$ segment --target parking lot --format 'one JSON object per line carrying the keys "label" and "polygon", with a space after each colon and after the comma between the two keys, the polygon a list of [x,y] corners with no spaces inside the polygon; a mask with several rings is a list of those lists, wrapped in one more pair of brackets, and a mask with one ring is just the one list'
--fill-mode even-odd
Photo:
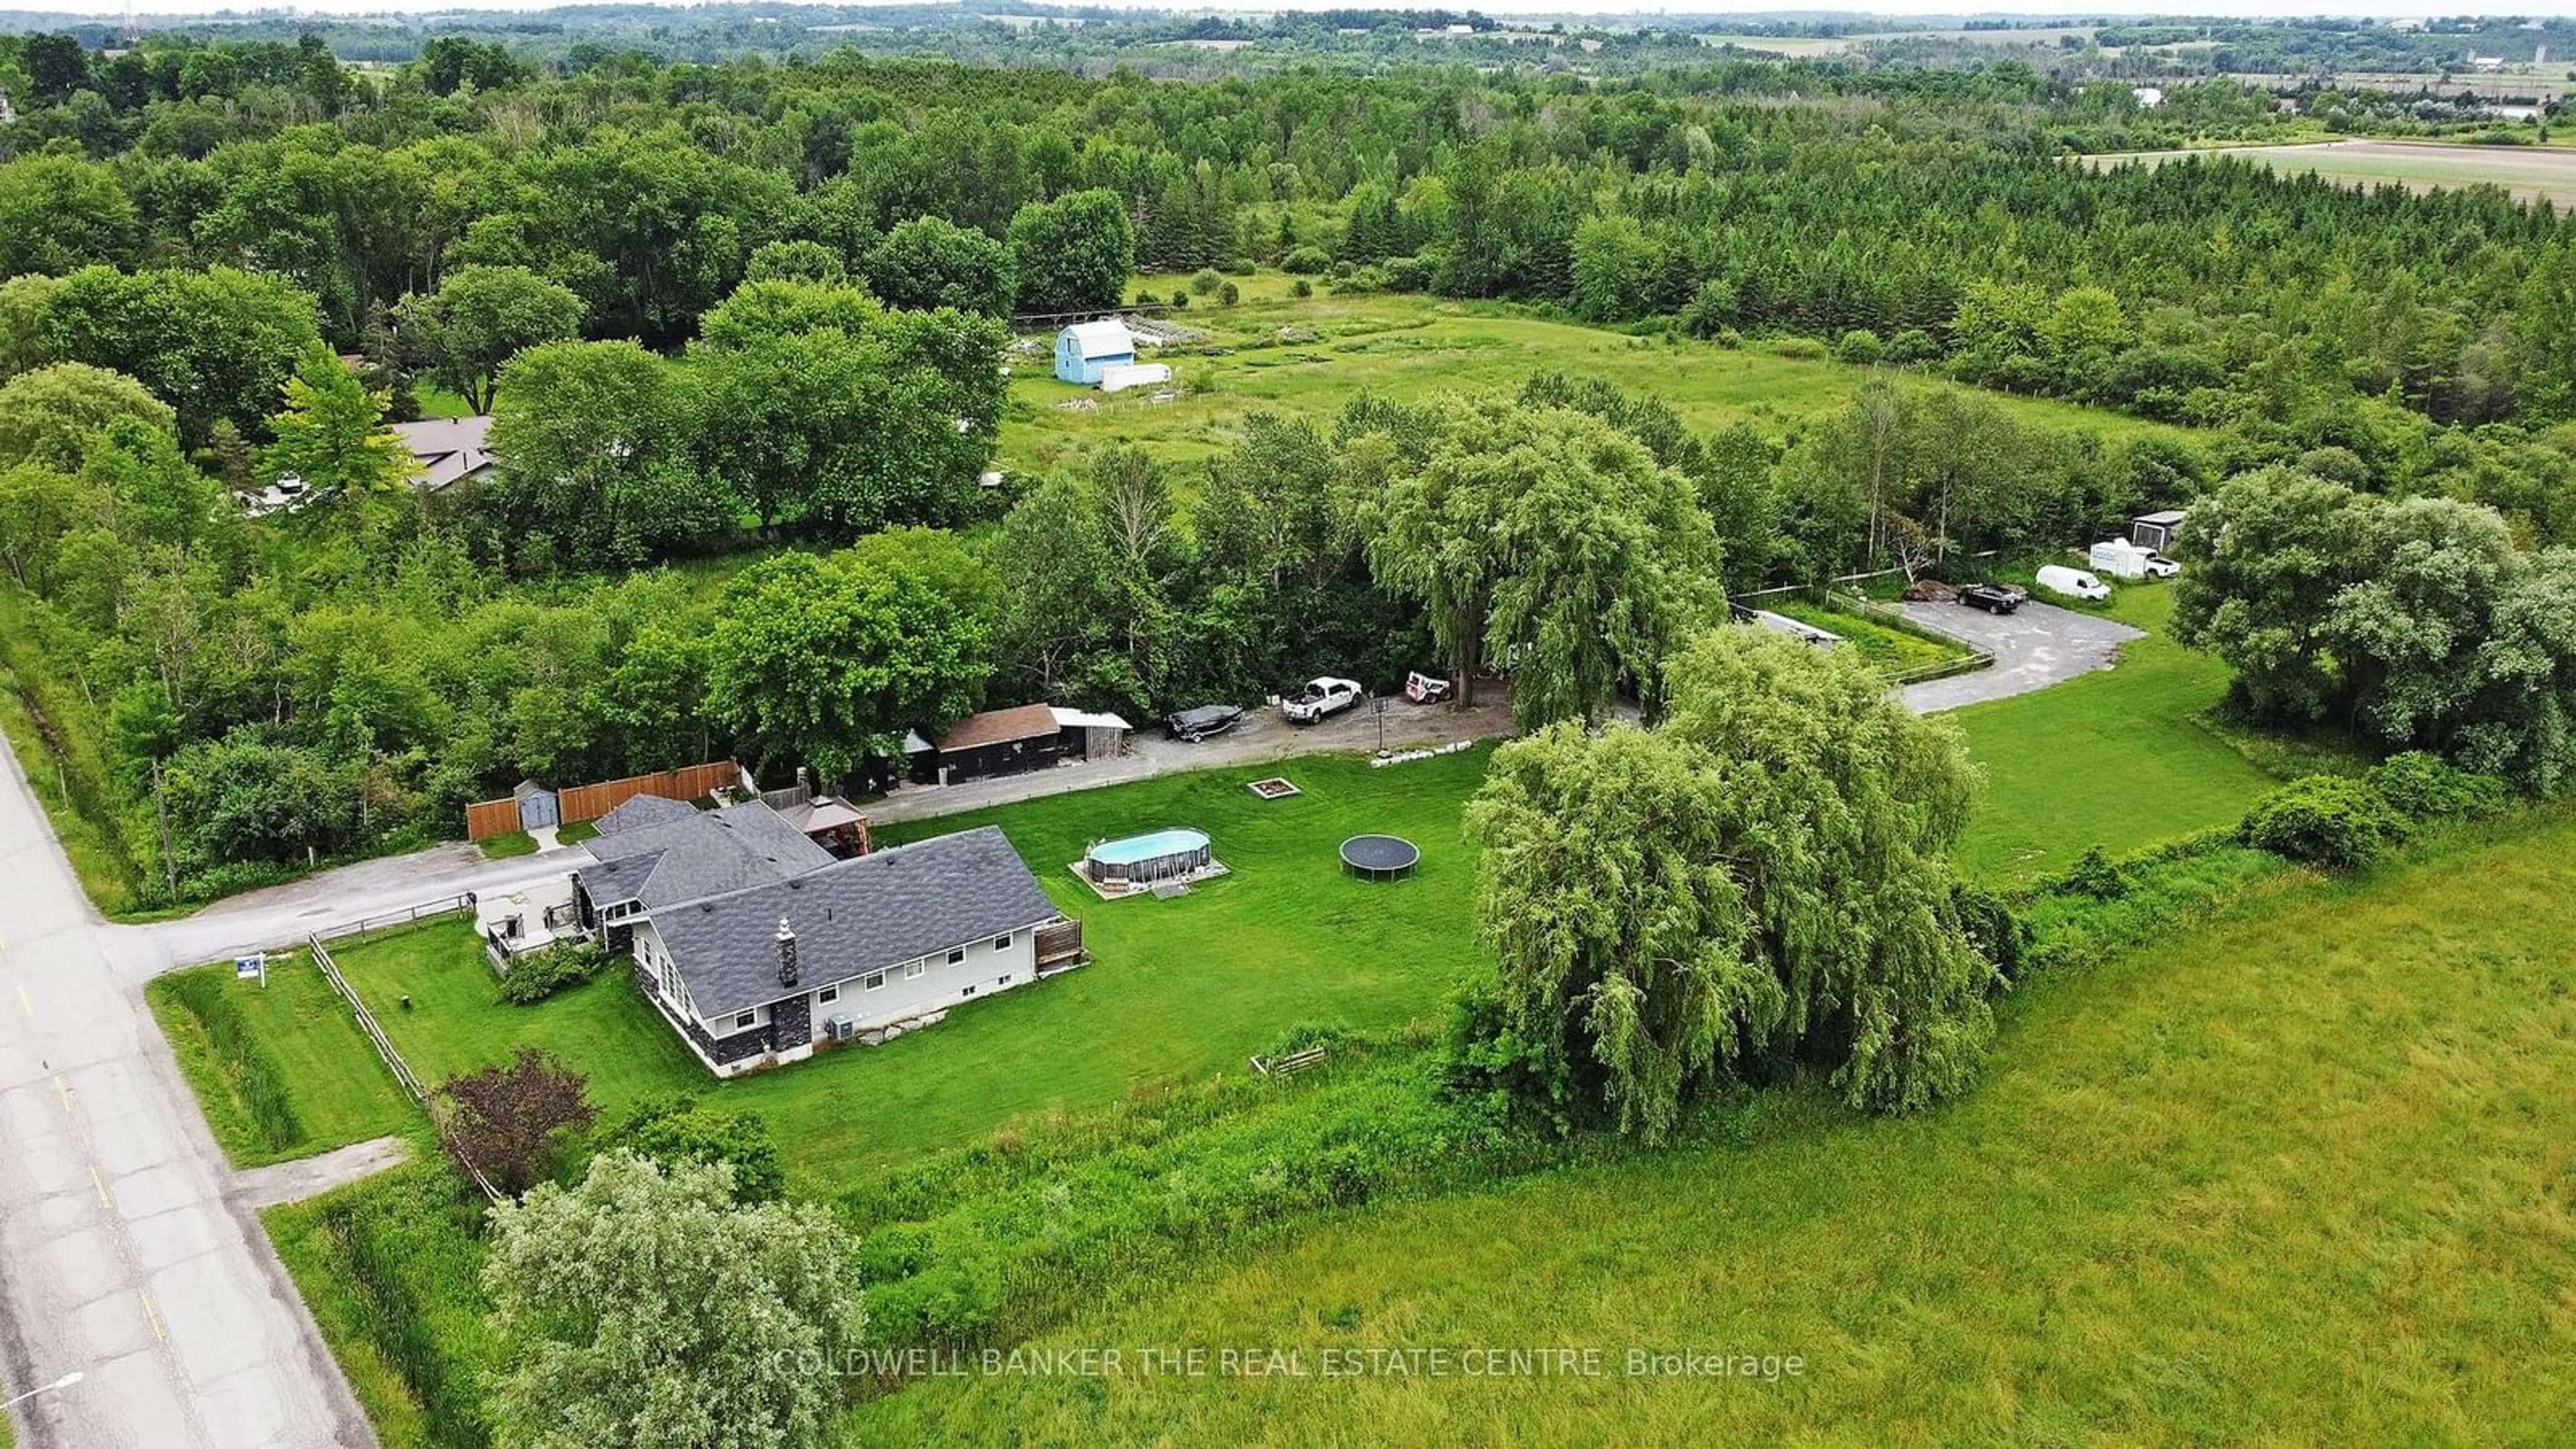
{"label": "parking lot", "polygon": [[1972,673],[1907,686],[1902,693],[1906,703],[1920,713],[1932,713],[2033,691],[2115,663],[2121,645],[2144,636],[2142,631],[2110,619],[2031,600],[2009,615],[1995,615],[1957,603],[1906,603],[1902,607],[1908,620],[1993,655],[1993,665]]}

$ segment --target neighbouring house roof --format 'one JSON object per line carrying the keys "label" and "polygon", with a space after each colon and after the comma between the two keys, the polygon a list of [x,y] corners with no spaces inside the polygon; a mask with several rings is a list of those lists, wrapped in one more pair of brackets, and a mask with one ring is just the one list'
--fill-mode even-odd
{"label": "neighbouring house roof", "polygon": [[691,810],[689,816],[601,835],[584,846],[599,863],[578,872],[593,901],[601,906],[628,899],[641,901],[647,910],[783,880],[831,864],[834,858],[759,800],[707,812]]}
{"label": "neighbouring house roof", "polygon": [[1078,728],[1087,729],[1102,728],[1126,731],[1133,728],[1127,721],[1113,713],[1093,713],[1058,707],[1050,710],[1058,728]]}
{"label": "neighbouring house roof", "polygon": [[1124,323],[1116,320],[1105,320],[1067,326],[1061,335],[1074,341],[1078,355],[1086,359],[1093,358],[1132,355],[1135,349],[1134,337]]}
{"label": "neighbouring house roof", "polygon": [[490,467],[493,460],[487,445],[491,416],[473,416],[460,418],[433,419],[389,425],[415,456],[415,482],[434,491]]}
{"label": "neighbouring house roof", "polygon": [[1058,910],[997,827],[986,827],[891,849],[650,913],[653,925],[700,1014],[709,1020],[781,999],[790,993],[779,981],[778,926],[783,918],[796,934],[800,992],[1052,921]]}
{"label": "neighbouring house roof", "polygon": [[2176,509],[2160,511],[2137,516],[2133,521],[2142,524],[2170,526],[2179,524],[2187,518],[2187,510]]}
{"label": "neighbouring house roof", "polygon": [[1054,710],[1043,703],[993,710],[969,716],[957,722],[937,743],[941,752],[952,752],[981,746],[1055,735],[1059,729]]}
{"label": "neighbouring house roof", "polygon": [[935,748],[916,731],[907,730],[903,744],[906,755],[928,753]]}
{"label": "neighbouring house roof", "polygon": [[650,794],[638,794],[621,803],[596,820],[595,828],[600,835],[611,835],[627,830],[642,828],[688,818],[699,813],[690,803]]}

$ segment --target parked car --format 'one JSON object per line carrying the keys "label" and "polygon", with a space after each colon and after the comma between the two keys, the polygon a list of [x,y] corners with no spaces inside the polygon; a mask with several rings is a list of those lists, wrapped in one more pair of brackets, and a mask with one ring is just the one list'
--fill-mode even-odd
{"label": "parked car", "polygon": [[1226,732],[1241,722],[1245,713],[1243,707],[1226,704],[1209,704],[1182,710],[1166,716],[1164,722],[1167,732],[1172,738],[1188,743],[1196,743],[1208,737]]}
{"label": "parked car", "polygon": [[2014,613],[2028,598],[2027,592],[2017,586],[1986,583],[1980,583],[1963,589],[1956,597],[1961,604],[2000,616]]}
{"label": "parked car", "polygon": [[1282,699],[1280,707],[1282,716],[1291,723],[1311,724],[1355,706],[1361,698],[1361,688],[1354,680],[1332,677],[1318,677],[1311,680],[1297,692]]}
{"label": "parked car", "polygon": [[2181,564],[2152,549],[2145,551],[2145,566],[2148,576],[2161,579],[2177,577],[2181,569]]}
{"label": "parked car", "polygon": [[1445,700],[1451,692],[1451,682],[1447,677],[1409,670],[1404,692],[1407,699],[1418,704],[1433,704]]}
{"label": "parked car", "polygon": [[2041,567],[2037,572],[2036,582],[2042,588],[2059,594],[2090,601],[2107,600],[2111,595],[2111,588],[2090,572],[2059,565]]}

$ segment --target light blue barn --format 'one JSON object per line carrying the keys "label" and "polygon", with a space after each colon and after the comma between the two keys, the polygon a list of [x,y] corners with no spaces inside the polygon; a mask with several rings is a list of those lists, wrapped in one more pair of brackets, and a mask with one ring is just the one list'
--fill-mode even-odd
{"label": "light blue barn", "polygon": [[1072,325],[1061,330],[1056,345],[1055,375],[1061,381],[1083,385],[1097,385],[1108,368],[1135,363],[1135,340],[1125,324],[1114,319]]}

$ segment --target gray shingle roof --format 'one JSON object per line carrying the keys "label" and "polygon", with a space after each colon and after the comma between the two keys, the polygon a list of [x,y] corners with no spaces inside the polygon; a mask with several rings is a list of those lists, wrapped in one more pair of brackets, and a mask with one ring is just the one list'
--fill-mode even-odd
{"label": "gray shingle roof", "polygon": [[602,835],[585,844],[599,864],[578,872],[593,901],[602,907],[626,899],[638,899],[649,910],[789,879],[834,863],[830,853],[798,832],[764,802],[752,801],[709,812],[690,810],[685,817]]}
{"label": "gray shingle roof", "polygon": [[648,794],[638,794],[621,803],[594,822],[599,835],[608,835],[691,817],[700,812],[690,803]]}
{"label": "gray shingle roof", "polygon": [[798,936],[800,992],[1043,923],[1059,913],[998,827],[984,827],[841,861],[797,876],[651,912],[651,918],[700,1015],[710,1020],[778,1000],[789,993],[778,982],[777,924],[784,916]]}

